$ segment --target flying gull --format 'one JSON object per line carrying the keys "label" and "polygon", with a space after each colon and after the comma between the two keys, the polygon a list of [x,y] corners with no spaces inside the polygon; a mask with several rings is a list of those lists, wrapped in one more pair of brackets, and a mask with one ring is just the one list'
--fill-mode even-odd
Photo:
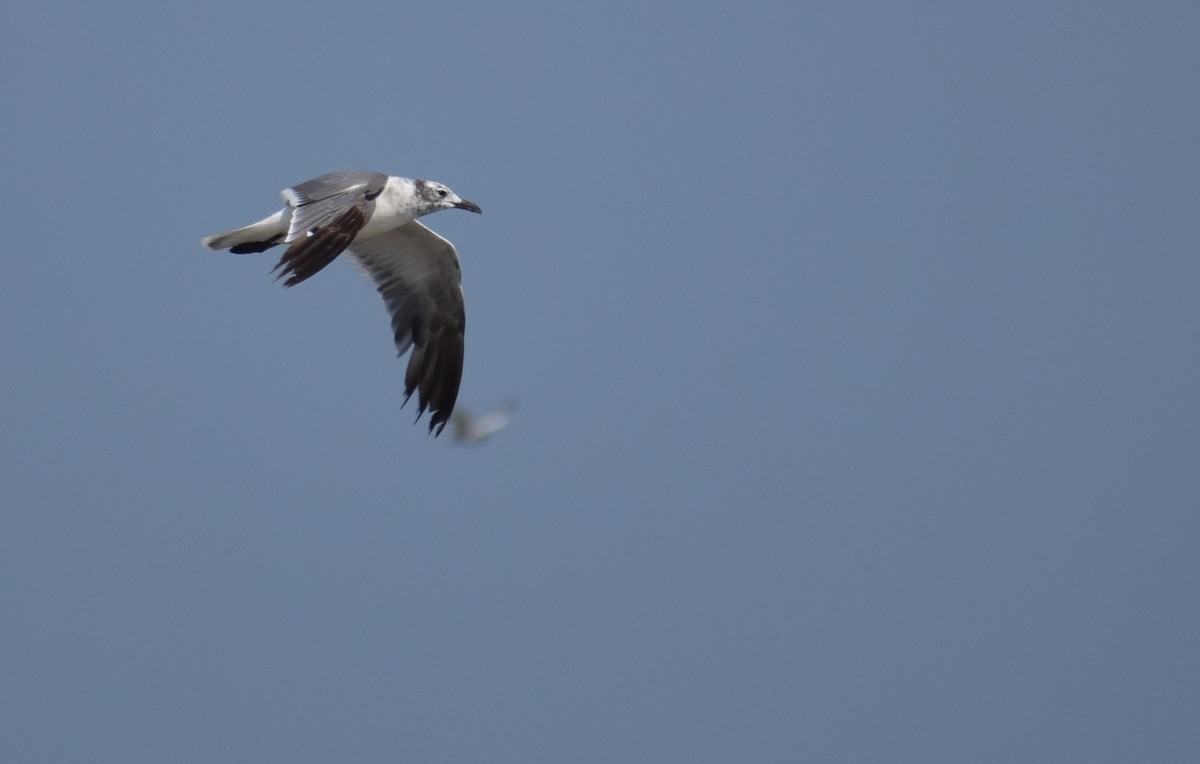
{"label": "flying gull", "polygon": [[517,406],[516,401],[510,401],[500,409],[478,417],[473,417],[460,407],[454,409],[451,420],[453,437],[455,442],[467,444],[476,444],[481,443],[510,424]]}
{"label": "flying gull", "polygon": [[441,434],[454,409],[463,370],[465,312],[458,257],[452,244],[416,220],[420,217],[444,209],[457,208],[481,213],[479,205],[462,199],[441,183],[361,171],[337,171],[281,191],[286,207],[253,225],[203,238],[202,245],[211,250],[227,249],[237,254],[262,252],[279,244],[288,244],[274,270],[288,288],[309,278],[342,254],[374,283],[390,312],[398,356],[412,349],[405,376],[405,403],[415,391],[418,395],[418,417],[430,411],[429,431]]}

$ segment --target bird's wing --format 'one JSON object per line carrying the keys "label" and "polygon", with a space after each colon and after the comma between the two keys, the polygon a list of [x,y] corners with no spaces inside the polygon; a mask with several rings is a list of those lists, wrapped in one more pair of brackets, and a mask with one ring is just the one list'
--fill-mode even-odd
{"label": "bird's wing", "polygon": [[328,174],[285,190],[282,195],[293,210],[286,239],[290,244],[275,267],[277,278],[288,277],[284,286],[292,286],[312,276],[331,262],[346,249],[370,218],[377,198],[386,184],[388,176],[378,173],[346,171]]}
{"label": "bird's wing", "polygon": [[329,224],[347,209],[364,197],[372,201],[381,193],[387,182],[387,176],[381,173],[358,171],[341,171],[325,175],[284,190],[281,194],[287,203],[294,211],[290,221],[287,242],[304,237],[308,232]]}
{"label": "bird's wing", "polygon": [[440,434],[453,411],[462,376],[465,332],[465,310],[458,257],[452,244],[420,223],[413,221],[398,228],[356,240],[346,255],[350,261],[370,278],[382,296],[391,316],[396,348],[400,355],[413,348],[405,376],[405,403],[415,390],[418,394],[418,417],[427,410],[432,413],[428,429]]}

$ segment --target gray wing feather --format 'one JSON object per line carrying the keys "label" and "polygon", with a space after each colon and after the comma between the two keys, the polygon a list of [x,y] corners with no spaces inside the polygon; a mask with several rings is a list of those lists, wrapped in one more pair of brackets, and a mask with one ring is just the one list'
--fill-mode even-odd
{"label": "gray wing feather", "polygon": [[283,199],[294,209],[286,241],[290,242],[330,223],[344,213],[347,209],[363,200],[373,201],[382,191],[387,181],[387,176],[381,173],[358,171],[338,171],[297,185],[282,192]]}
{"label": "gray wing feather", "polygon": [[375,202],[387,182],[387,176],[377,173],[342,171],[320,177],[284,191],[283,196],[293,210],[285,242],[291,243],[275,267],[277,278],[287,277],[284,285],[292,286],[312,276],[331,262],[347,248],[370,218],[374,210]]}
{"label": "gray wing feather", "polygon": [[415,220],[403,226],[365,239],[357,239],[345,254],[350,261],[370,278],[383,298],[391,317],[396,348],[400,355],[412,348],[405,381],[406,402],[415,390],[418,394],[418,417],[427,410],[431,411],[430,430],[440,433],[452,413],[461,380],[465,331],[465,309],[458,258],[452,244]]}
{"label": "gray wing feather", "polygon": [[297,185],[282,192],[285,200],[293,207],[325,199],[344,193],[347,189],[357,186],[366,186],[374,189],[377,194],[387,182],[387,176],[381,173],[366,171],[339,171],[324,175]]}

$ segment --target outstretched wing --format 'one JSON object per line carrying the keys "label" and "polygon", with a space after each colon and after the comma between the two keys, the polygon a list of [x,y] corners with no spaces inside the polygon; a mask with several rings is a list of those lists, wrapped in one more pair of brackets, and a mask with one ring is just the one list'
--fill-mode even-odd
{"label": "outstretched wing", "polygon": [[291,243],[273,270],[279,279],[288,276],[285,286],[298,284],[321,270],[346,249],[370,218],[377,198],[386,184],[387,176],[380,173],[352,171],[341,171],[322,176],[285,190],[282,194],[288,205],[293,208],[286,241]]}
{"label": "outstretched wing", "polygon": [[418,395],[418,417],[427,410],[431,412],[429,430],[440,434],[453,411],[462,376],[465,332],[465,308],[458,257],[452,244],[420,223],[413,221],[399,228],[356,240],[346,254],[348,259],[371,279],[383,298],[390,315],[398,355],[412,349],[405,377],[405,403],[415,391]]}

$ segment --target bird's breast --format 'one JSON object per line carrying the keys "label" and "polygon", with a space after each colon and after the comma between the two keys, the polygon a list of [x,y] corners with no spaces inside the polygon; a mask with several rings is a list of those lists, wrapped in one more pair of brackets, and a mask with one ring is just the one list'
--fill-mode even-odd
{"label": "bird's breast", "polygon": [[380,194],[375,200],[375,205],[371,216],[364,228],[360,231],[359,236],[369,236],[398,228],[416,219],[413,207],[411,203],[413,192],[410,181],[401,178],[391,177]]}

